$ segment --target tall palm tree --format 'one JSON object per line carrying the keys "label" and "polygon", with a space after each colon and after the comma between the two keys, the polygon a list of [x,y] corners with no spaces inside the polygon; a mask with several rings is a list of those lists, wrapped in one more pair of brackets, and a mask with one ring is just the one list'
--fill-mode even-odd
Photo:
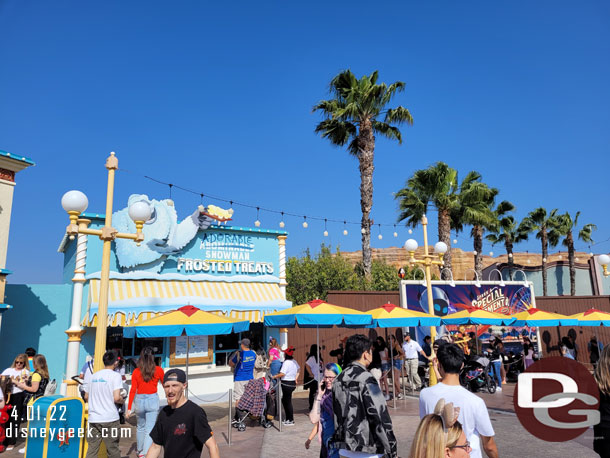
{"label": "tall palm tree", "polygon": [[330,84],[330,92],[333,98],[321,101],[313,107],[313,111],[320,111],[325,118],[315,127],[315,132],[328,139],[334,146],[347,146],[349,153],[358,159],[361,182],[360,188],[362,248],[362,261],[365,278],[370,278],[372,262],[372,254],[370,245],[371,221],[370,217],[373,201],[373,175],[374,167],[375,133],[402,143],[401,131],[394,125],[412,124],[413,120],[409,110],[402,106],[391,108],[387,107],[396,93],[404,91],[405,83],[400,81],[395,82],[388,86],[384,83],[377,84],[378,71],[374,71],[371,75],[364,75],[358,80],[350,70],[345,70],[333,78]]}
{"label": "tall palm tree", "polygon": [[[575,255],[573,231],[577,230],[578,220],[581,212],[577,212],[573,219],[567,211],[566,213],[557,217],[558,225],[557,230],[562,237],[563,235],[563,245],[567,247],[568,251],[569,268],[570,276],[570,287],[572,296],[576,295],[575,272]],[[595,224],[590,223],[584,225],[578,232],[578,238],[584,242],[589,243],[593,242],[592,237],[592,232],[598,228]]]}
{"label": "tall palm tree", "polygon": [[479,182],[472,182],[468,188],[462,190],[460,197],[461,206],[460,213],[460,223],[472,226],[471,233],[473,240],[475,272],[478,278],[482,280],[482,275],[483,265],[482,261],[483,237],[485,230],[493,230],[497,223],[498,214],[503,215],[508,212],[514,210],[514,206],[508,201],[502,201],[494,211],[493,207],[495,199],[499,191],[495,188],[489,188],[485,183]]}
{"label": "tall palm tree", "polygon": [[[460,184],[458,180],[458,172],[443,162],[438,162],[426,169],[416,171],[407,181],[405,187],[395,194],[395,199],[399,200],[399,222],[405,221],[406,226],[416,227],[426,213],[429,204],[433,204],[438,211],[438,238],[447,245],[448,249],[444,257],[445,267],[451,271],[452,266],[451,247],[451,228],[458,229],[462,226],[459,220],[461,211],[460,190],[468,188],[481,179],[479,172],[470,171]],[[444,270],[441,278],[446,278]]]}
{"label": "tall palm tree", "polygon": [[542,267],[543,289],[543,296],[547,296],[547,278],[546,265],[548,254],[548,246],[555,247],[559,241],[559,233],[557,230],[557,209],[553,209],[548,215],[545,208],[539,207],[528,214],[524,221],[524,226],[530,232],[536,232],[536,238],[541,241],[542,251]]}
{"label": "tall palm tree", "polygon": [[486,235],[486,239],[494,245],[500,243],[504,244],[508,257],[509,278],[512,280],[514,267],[513,250],[514,244],[524,241],[528,239],[528,228],[522,223],[518,225],[512,214],[498,217],[497,223],[490,234]]}

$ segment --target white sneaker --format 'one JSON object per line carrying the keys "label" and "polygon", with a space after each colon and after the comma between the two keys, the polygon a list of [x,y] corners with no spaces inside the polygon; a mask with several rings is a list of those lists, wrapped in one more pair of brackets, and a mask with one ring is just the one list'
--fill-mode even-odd
{"label": "white sneaker", "polygon": [[496,392],[502,392],[502,388],[501,387],[497,387],[496,390]]}
{"label": "white sneaker", "polygon": [[21,454],[24,454],[26,449],[25,447],[22,448],[17,451]]}
{"label": "white sneaker", "polygon": [[295,424],[295,422],[293,421],[286,420],[281,423],[285,426],[294,426]]}

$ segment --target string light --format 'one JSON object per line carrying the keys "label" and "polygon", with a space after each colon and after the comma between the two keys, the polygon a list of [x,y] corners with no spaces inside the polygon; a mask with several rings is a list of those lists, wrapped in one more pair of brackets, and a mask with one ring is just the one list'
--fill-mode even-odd
{"label": "string light", "polygon": [[325,229],[323,235],[326,237],[328,237],[327,224],[327,219],[324,220],[324,225]]}
{"label": "string light", "polygon": [[361,230],[361,234],[364,234],[362,235],[366,234],[366,229],[363,227]]}
{"label": "string light", "polygon": [[280,229],[285,227],[285,224],[283,220],[284,218],[284,212],[281,212],[282,218],[282,219],[279,224]]}
{"label": "string light", "polygon": [[346,236],[348,235],[348,231],[346,227],[346,221],[344,221],[344,226],[343,235]]}
{"label": "string light", "polygon": [[257,227],[260,227],[261,224],[259,218],[259,213],[260,209],[261,208],[257,207],[257,218],[255,222],[254,221],[254,225]]}
{"label": "string light", "polygon": [[491,252],[490,250],[489,255],[492,256],[494,255],[492,250]]}
{"label": "string light", "polygon": [[393,235],[395,238],[398,237],[398,234],[396,230],[396,225],[394,225],[394,231]]}
{"label": "string light", "polygon": [[303,216],[304,220],[302,224],[303,228],[307,228],[308,226],[308,224],[306,220],[307,217],[305,216]]}
{"label": "string light", "polygon": [[458,242],[458,240],[457,239],[453,239],[453,244],[457,244]]}
{"label": "string light", "polygon": [[383,239],[383,237],[381,233],[381,224],[378,224],[379,233],[378,235],[378,239],[381,240]]}
{"label": "string light", "polygon": [[412,229],[409,229],[408,232],[410,234],[414,233],[413,232]]}

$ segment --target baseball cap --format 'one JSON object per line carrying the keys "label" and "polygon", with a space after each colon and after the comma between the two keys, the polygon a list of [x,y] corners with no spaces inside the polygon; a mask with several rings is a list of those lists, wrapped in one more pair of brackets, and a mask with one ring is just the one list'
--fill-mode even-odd
{"label": "baseball cap", "polygon": [[247,347],[250,347],[250,340],[248,338],[244,338],[241,340],[241,344]]}
{"label": "baseball cap", "polygon": [[170,370],[166,372],[164,376],[163,383],[165,383],[169,381],[176,381],[182,383],[186,383],[187,381],[185,372],[180,369],[170,369]]}

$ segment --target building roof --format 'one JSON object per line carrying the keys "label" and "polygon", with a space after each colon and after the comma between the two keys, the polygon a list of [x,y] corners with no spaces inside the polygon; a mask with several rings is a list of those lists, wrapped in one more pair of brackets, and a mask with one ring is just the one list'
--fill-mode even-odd
{"label": "building roof", "polygon": [[21,155],[17,155],[3,150],[0,150],[0,156],[15,160],[29,165],[29,166],[33,166],[36,164],[31,159]]}

